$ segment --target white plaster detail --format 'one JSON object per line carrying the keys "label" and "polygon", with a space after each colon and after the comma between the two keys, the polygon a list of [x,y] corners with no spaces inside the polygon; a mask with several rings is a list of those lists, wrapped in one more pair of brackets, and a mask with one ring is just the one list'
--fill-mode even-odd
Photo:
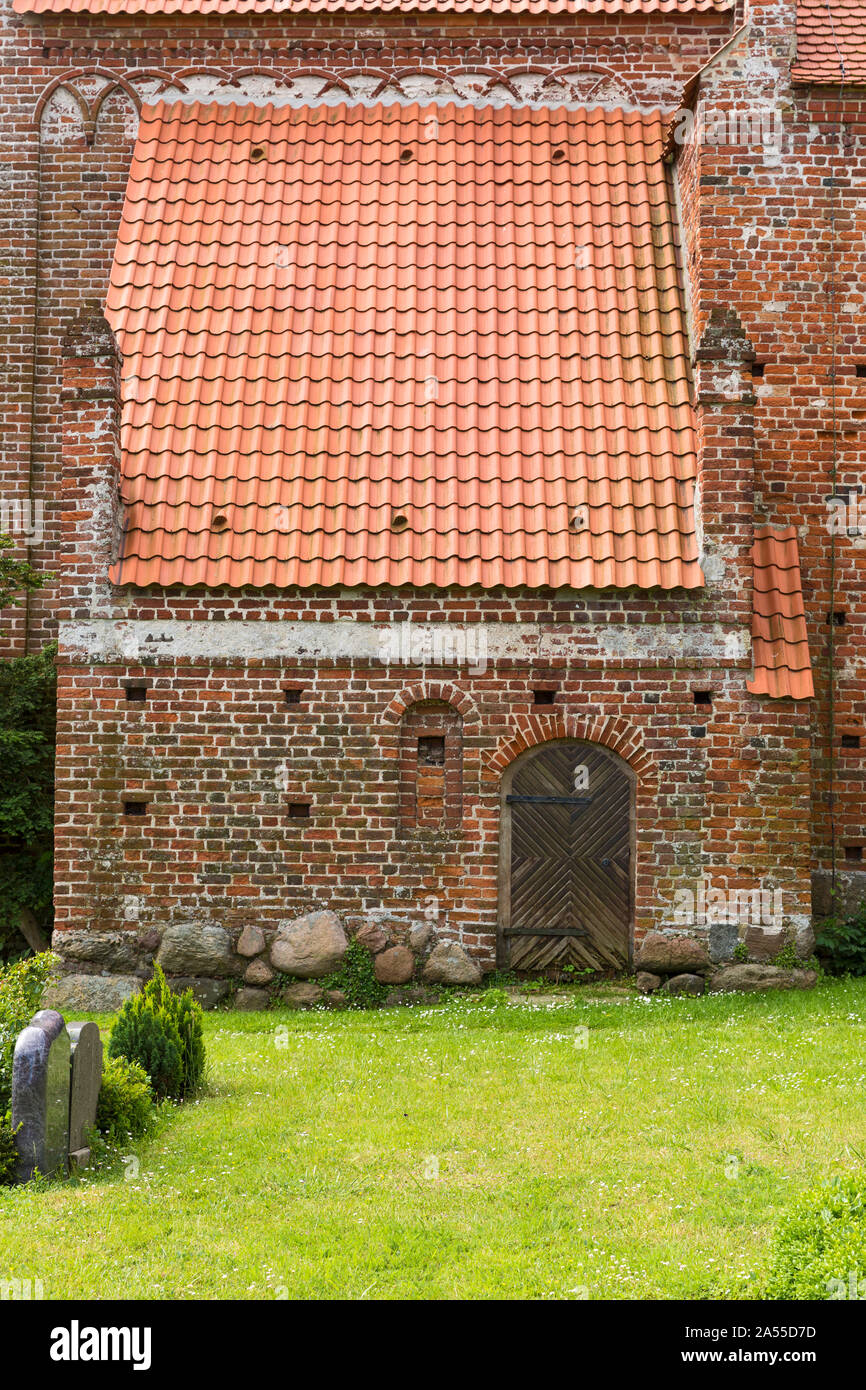
{"label": "white plaster detail", "polygon": [[[229,620],[217,622],[169,620],[161,621],[96,619],[61,623],[59,639],[62,660],[98,664],[172,662],[178,659],[229,660],[285,659],[290,660],[344,659],[383,663],[381,653],[396,625],[383,623]],[[613,660],[728,662],[751,659],[748,630],[723,623],[608,623],[550,624],[510,622],[478,624],[485,629],[488,665],[497,661],[545,661],[560,657]],[[437,631],[448,628],[453,650],[460,651],[469,624],[435,624]]]}

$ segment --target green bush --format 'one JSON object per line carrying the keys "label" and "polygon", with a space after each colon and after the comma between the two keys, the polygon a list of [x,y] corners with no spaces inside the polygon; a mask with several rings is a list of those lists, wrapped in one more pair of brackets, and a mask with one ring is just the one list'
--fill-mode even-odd
{"label": "green bush", "polygon": [[143,993],[152,1000],[157,1007],[172,1017],[181,1040],[181,1058],[183,1074],[183,1095],[190,1095],[201,1085],[205,1063],[205,1052],[202,1021],[203,1013],[190,988],[182,992],[173,992],[169,987],[161,967],[157,965],[152,979],[144,988]]}
{"label": "green bush", "polygon": [[98,1101],[96,1122],[97,1128],[107,1139],[121,1143],[126,1139],[139,1137],[147,1131],[154,1112],[153,1093],[148,1074],[142,1066],[121,1056],[106,1058]]}
{"label": "green bush", "polygon": [[818,926],[816,950],[828,974],[860,976],[866,975],[866,903],[863,903],[855,915],[846,919],[828,918]]}
{"label": "green bush", "polygon": [[133,996],[124,1003],[113,1029],[109,1046],[109,1055],[125,1057],[142,1065],[150,1078],[156,1097],[181,1099],[193,1093],[201,1083],[205,1061],[201,1010],[189,989],[181,994],[170,991],[162,969],[157,964],[153,978],[138,995]]}
{"label": "green bush", "polygon": [[0,845],[0,955],[10,956],[27,946],[17,927],[23,910],[30,910],[46,935],[51,927],[56,696],[55,646],[49,646],[39,653],[0,662]]}
{"label": "green bush", "polygon": [[866,1296],[866,1174],[839,1178],[802,1195],[779,1227],[774,1244],[771,1271],[767,1288],[767,1297],[780,1300],[844,1299],[852,1296],[851,1289],[861,1288],[854,1296]]}
{"label": "green bush", "polygon": [[160,1010],[143,993],[130,998],[124,1003],[113,1029],[109,1044],[109,1057],[121,1057],[139,1063],[147,1074],[157,1098],[181,1098],[183,1079],[180,1036],[172,1018]]}
{"label": "green bush", "polygon": [[202,1022],[202,1009],[195,1000],[191,990],[187,990],[180,994],[173,994],[176,1007],[176,1022],[181,1040],[183,1073],[183,1094],[187,1096],[194,1093],[201,1085],[205,1066],[205,1051]]}

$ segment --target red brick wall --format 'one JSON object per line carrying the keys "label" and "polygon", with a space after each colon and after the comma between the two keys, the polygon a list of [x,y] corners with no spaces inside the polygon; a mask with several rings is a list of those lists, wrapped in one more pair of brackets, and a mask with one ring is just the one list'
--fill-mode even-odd
{"label": "red brick wall", "polygon": [[[636,936],[670,919],[675,888],[693,886],[703,870],[715,886],[753,888],[766,880],[783,887],[785,915],[808,914],[808,727],[797,709],[743,698],[742,672],[700,667],[663,670],[635,662],[566,659],[528,670],[525,662],[498,662],[481,675],[431,669],[425,675],[362,662],[187,662],[89,667],[68,662],[61,670],[57,826],[58,928],[157,928],[175,920],[215,921],[230,926],[279,920],[325,903],[357,922],[364,912],[387,908],[397,918],[421,920],[431,897],[438,902],[439,926],[490,965],[494,961],[501,770],[525,747],[552,737],[587,737],[621,750],[637,773]],[[462,781],[461,822],[446,829],[407,826],[400,806],[407,768],[400,758],[404,687],[419,686],[436,700],[447,686],[463,706],[459,747]],[[152,681],[145,704],[127,702],[121,681],[141,675]],[[533,707],[531,690],[541,678],[558,687],[554,707]],[[146,819],[124,817],[124,796],[148,801]],[[712,710],[695,712],[693,689],[715,687]],[[282,691],[288,679],[304,688],[301,704],[287,705]],[[310,819],[291,819],[288,803],[310,798]],[[415,704],[408,719],[428,727]]]}
{"label": "red brick wall", "polygon": [[[827,863],[830,834],[827,811],[829,537],[822,525],[833,442],[828,426],[830,266],[835,264],[839,369],[836,382],[840,479],[862,479],[861,382],[852,371],[863,344],[863,106],[848,98],[848,146],[836,149],[837,102],[786,86],[791,4],[755,2],[753,25],[771,60],[768,70],[731,58],[704,85],[721,102],[752,100],[761,74],[782,102],[792,147],[777,168],[725,146],[685,152],[679,170],[697,344],[713,310],[735,311],[766,373],[754,383],[755,411],[714,411],[712,447],[704,448],[705,514],[723,549],[728,514],[718,497],[742,463],[754,469],[757,515],[799,528],[818,698],[813,711],[747,697],[748,661],[710,656],[712,623],[742,633],[748,612],[747,527],[739,513],[734,537],[736,582],[693,596],[311,594],[105,594],[94,573],[80,576],[85,608],[92,594],[113,618],[336,622],[443,621],[569,625],[575,651],[550,661],[510,657],[475,675],[451,668],[423,673],[355,660],[346,663],[158,657],[86,662],[71,641],[62,657],[58,779],[58,921],[61,926],[160,924],[171,918],[274,919],[319,901],[418,913],[430,894],[473,949],[490,960],[496,897],[499,774],[526,737],[609,731],[638,772],[636,932],[662,920],[674,888],[704,870],[749,888],[768,875],[786,883],[788,913],[805,912],[808,859]],[[9,361],[3,389],[3,492],[31,489],[46,505],[46,543],[34,551],[35,562],[62,570],[71,527],[89,520],[62,452],[64,429],[74,457],[74,419],[63,419],[64,342],[70,322],[103,301],[134,133],[134,103],[120,87],[104,102],[89,133],[70,89],[93,99],[110,73],[135,90],[149,90],[142,73],[159,68],[177,83],[189,69],[218,68],[231,78],[252,67],[291,76],[313,68],[329,80],[372,68],[382,76],[418,68],[459,74],[480,63],[497,73],[599,68],[628,83],[642,104],[673,104],[682,79],[698,68],[731,32],[733,18],[521,20],[289,19],[162,21],[14,17],[7,2],[0,17],[2,272]],[[443,855],[436,828],[412,831],[400,817],[401,725],[387,711],[421,677],[455,685],[475,716],[462,709],[461,826]],[[863,653],[862,550],[839,543],[837,604],[849,613],[836,650],[836,734],[860,727]],[[838,753],[836,769],[838,843],[864,838],[862,757]],[[653,654],[648,640],[684,624],[706,637],[706,652],[677,663]],[[28,641],[33,648],[53,634],[63,584],[30,603]],[[127,703],[120,681],[143,675],[153,683],[145,705]],[[560,686],[553,711],[533,710],[530,689],[546,681]],[[633,654],[612,658],[603,639],[608,630],[629,632]],[[150,800],[145,820],[123,818],[122,792]],[[835,249],[828,229],[829,171],[837,177]],[[809,850],[808,762],[811,743],[816,807]],[[717,692],[710,715],[694,711],[693,688]],[[289,819],[287,803],[310,798],[310,819]],[[34,116],[49,87],[75,71],[76,76]],[[303,685],[301,705],[286,706],[282,686]],[[15,650],[24,647],[24,627],[6,622]]]}
{"label": "red brick wall", "polygon": [[[833,839],[843,868],[846,844],[866,846],[866,734],[863,693],[866,668],[866,547],[843,535],[835,541],[835,592],[831,594],[831,537],[826,523],[835,462],[837,491],[866,487],[866,379],[856,377],[857,363],[866,364],[866,100],[863,88],[845,93],[791,87],[789,69],[795,0],[753,0],[750,37],[710,69],[702,84],[696,113],[706,121],[714,111],[738,111],[745,119],[765,109],[777,112],[783,137],[779,155],[752,140],[691,143],[677,160],[695,341],[699,342],[711,312],[734,308],[764,373],[754,377],[755,520],[797,526],[816,692],[812,707],[813,853],[815,865],[828,870]],[[833,697],[831,702],[829,611],[845,611],[845,626],[835,629]],[[842,733],[861,733],[863,750],[842,750]]]}

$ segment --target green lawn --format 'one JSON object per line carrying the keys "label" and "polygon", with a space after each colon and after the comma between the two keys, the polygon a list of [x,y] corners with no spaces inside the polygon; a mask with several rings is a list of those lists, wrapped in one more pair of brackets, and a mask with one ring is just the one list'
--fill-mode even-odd
{"label": "green lawn", "polygon": [[323,1297],[374,1298],[747,1298],[760,1293],[770,1230],[791,1195],[825,1174],[855,1169],[866,1157],[866,981],[825,983],[815,992],[649,1002],[615,990],[571,990],[553,1004],[494,996],[429,1008],[360,1014],[211,1014],[205,1021],[211,1072],[209,1095],[171,1114],[151,1138],[128,1150],[141,1164],[137,1178],[132,1164],[40,1189],[5,1189],[0,1196],[1,1277],[40,1278],[47,1298]]}

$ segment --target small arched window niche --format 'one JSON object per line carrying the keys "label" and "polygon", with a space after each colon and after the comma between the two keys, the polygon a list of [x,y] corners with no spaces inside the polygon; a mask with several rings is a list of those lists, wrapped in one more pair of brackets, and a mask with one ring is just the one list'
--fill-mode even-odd
{"label": "small arched window niche", "polygon": [[400,819],[403,830],[444,829],[460,826],[462,818],[462,762],[463,750],[462,715],[445,701],[421,701],[408,707],[402,716],[400,735]]}

